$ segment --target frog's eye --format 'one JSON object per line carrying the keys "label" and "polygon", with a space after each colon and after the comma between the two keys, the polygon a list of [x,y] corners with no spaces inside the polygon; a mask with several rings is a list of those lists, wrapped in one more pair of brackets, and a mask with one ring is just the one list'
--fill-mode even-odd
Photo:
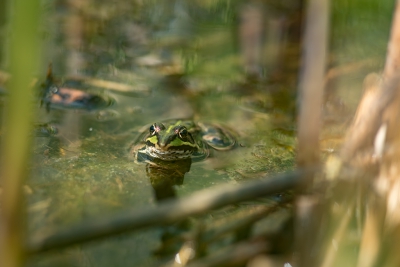
{"label": "frog's eye", "polygon": [[149,127],[149,129],[150,135],[154,135],[162,130],[165,130],[165,126],[161,123],[155,123]]}
{"label": "frog's eye", "polygon": [[181,139],[183,139],[187,138],[188,134],[188,132],[186,128],[185,127],[181,127],[179,130],[178,134]]}
{"label": "frog's eye", "polygon": [[156,128],[157,128],[155,124],[154,124],[149,127],[149,131],[150,135],[154,135],[156,132]]}

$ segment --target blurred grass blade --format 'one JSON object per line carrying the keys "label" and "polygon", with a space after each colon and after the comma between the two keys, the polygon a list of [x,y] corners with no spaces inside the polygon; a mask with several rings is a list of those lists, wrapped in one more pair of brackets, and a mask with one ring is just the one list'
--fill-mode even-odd
{"label": "blurred grass blade", "polygon": [[0,169],[2,190],[1,199],[0,236],[0,267],[11,267],[22,266],[24,261],[23,245],[24,235],[23,197],[21,188],[26,176],[30,145],[30,136],[32,121],[32,97],[31,86],[33,75],[37,68],[39,55],[38,27],[39,23],[39,0],[24,0],[9,1],[10,8],[11,28],[10,56],[9,70],[12,78],[8,84],[9,94],[7,101],[3,128]]}

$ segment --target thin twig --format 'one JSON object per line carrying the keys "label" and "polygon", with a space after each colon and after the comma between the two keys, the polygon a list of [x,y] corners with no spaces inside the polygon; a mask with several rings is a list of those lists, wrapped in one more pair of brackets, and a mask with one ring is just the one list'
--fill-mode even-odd
{"label": "thin twig", "polygon": [[265,207],[260,209],[256,211],[251,214],[248,214],[242,218],[229,223],[215,229],[207,229],[204,234],[204,242],[212,242],[215,240],[228,233],[231,233],[246,226],[253,224],[263,218],[265,218],[269,215],[281,209],[290,201],[292,201],[292,199],[288,200],[283,203],[279,202],[269,207]]}
{"label": "thin twig", "polygon": [[108,236],[158,225],[162,225],[178,221],[189,216],[197,215],[227,205],[261,197],[284,191],[296,187],[308,172],[304,171],[298,171],[293,173],[283,174],[276,176],[237,185],[222,185],[195,193],[190,196],[176,200],[169,200],[153,208],[145,207],[145,208],[129,210],[111,217],[104,217],[89,220],[39,239],[34,240],[29,244],[27,249],[29,253],[37,253],[53,249],[69,246],[73,244],[86,242]]}

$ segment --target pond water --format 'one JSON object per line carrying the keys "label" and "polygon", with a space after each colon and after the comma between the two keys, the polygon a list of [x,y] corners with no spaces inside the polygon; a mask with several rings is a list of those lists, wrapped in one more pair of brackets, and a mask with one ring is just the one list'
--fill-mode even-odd
{"label": "pond water", "polygon": [[[281,21],[288,21],[297,15],[299,5],[280,7],[280,20],[276,14],[266,27],[251,15],[262,16],[257,4],[243,4],[232,1],[195,2],[192,6],[180,0],[168,4],[163,1],[110,3],[102,1],[93,1],[77,5],[61,2],[46,5],[46,37],[43,70],[50,61],[52,73],[46,80],[45,70],[40,75],[42,106],[38,111],[31,179],[26,186],[28,196],[29,230],[33,237],[43,236],[52,231],[98,216],[111,216],[128,208],[158,205],[156,195],[179,197],[219,184],[232,184],[270,174],[293,169],[294,147],[294,110],[297,67],[298,34],[285,39],[279,36],[280,31],[295,30],[298,25],[283,26]],[[138,135],[152,123],[178,118],[191,119],[197,122],[215,122],[233,130],[237,145],[229,151],[214,151],[212,157],[192,164],[181,181],[160,193],[146,171],[146,164],[134,162],[128,148]],[[160,247],[161,237],[170,231],[161,228],[125,234],[101,241],[35,257],[29,262],[28,266],[124,266],[133,264],[137,266],[155,265],[173,259],[173,254],[163,258],[155,257],[154,252]],[[246,27],[255,26],[261,28],[251,36],[242,36],[247,33]],[[267,42],[262,39],[266,32],[270,32],[272,42]],[[279,57],[292,59],[289,64],[281,64]],[[278,54],[273,61],[266,55]],[[248,37],[255,39],[248,43]]]}
{"label": "pond water", "polygon": [[[148,176],[145,163],[136,163],[128,151],[134,139],[153,123],[173,119],[191,119],[197,122],[210,122],[219,123],[234,131],[237,144],[235,148],[227,151],[214,151],[212,157],[191,164],[182,181],[169,186],[165,194],[180,197],[220,184],[233,184],[271,174],[294,169],[296,89],[299,61],[300,11],[301,1],[282,1],[282,3],[230,1],[152,1],[93,1],[44,1],[44,48],[42,69],[38,73],[42,106],[38,108],[33,151],[32,175],[25,188],[28,201],[29,234],[34,237],[44,236],[48,233],[77,223],[85,219],[109,216],[133,207],[154,206],[158,203],[154,184]],[[180,226],[173,230],[160,227],[138,232],[128,233],[83,245],[32,257],[27,266],[158,266],[173,259],[173,253],[166,256],[153,253],[162,247],[162,236],[169,231],[182,231]],[[365,54],[374,51],[369,61],[356,70],[356,74],[335,84],[335,90],[326,101],[335,123],[324,132],[322,148],[336,153],[339,145],[335,138],[343,135],[347,119],[354,109],[360,90],[348,92],[348,85],[360,88],[362,77],[369,71],[378,69],[383,60],[375,58],[383,54],[385,41],[375,43],[378,48],[360,51],[362,46],[351,46],[345,51],[343,41],[332,41],[334,66],[363,59]],[[333,6],[334,21],[341,21],[345,15],[336,10],[347,1],[340,1]],[[345,36],[345,27],[339,23],[332,36]],[[46,78],[46,70],[51,62],[53,79]],[[230,207],[235,210],[246,209],[248,204]],[[343,113],[343,104],[340,94],[350,108]],[[365,22],[359,29],[368,28]]]}

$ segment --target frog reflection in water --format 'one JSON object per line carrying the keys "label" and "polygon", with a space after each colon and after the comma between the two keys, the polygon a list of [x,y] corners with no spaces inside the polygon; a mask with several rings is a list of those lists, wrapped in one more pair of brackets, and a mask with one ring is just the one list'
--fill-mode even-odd
{"label": "frog reflection in water", "polygon": [[[196,123],[191,120],[171,120],[160,123],[155,123],[145,128],[130,147],[130,154],[134,156],[137,162],[146,162],[146,173],[151,182],[157,201],[161,201],[175,197],[175,193],[174,186],[182,184],[186,173],[190,171],[191,163],[202,160],[210,156],[213,150],[228,150],[234,147],[236,142],[231,131],[217,124],[200,122]],[[173,225],[168,226],[162,231],[161,242],[161,246],[154,252],[159,255],[168,255],[172,253],[176,253],[180,247],[180,242],[173,241],[175,236],[179,235],[180,232],[188,230],[189,224],[189,220],[184,220]]]}
{"label": "frog reflection in water", "polygon": [[136,162],[147,162],[146,170],[155,192],[157,200],[159,200],[170,197],[174,197],[173,185],[182,185],[185,173],[190,171],[191,163],[205,159],[211,154],[212,149],[219,150],[228,150],[234,147],[236,143],[233,133],[228,129],[217,124],[201,122],[196,123],[191,120],[171,120],[161,123],[155,123],[143,130],[131,147],[130,152],[135,158]]}

